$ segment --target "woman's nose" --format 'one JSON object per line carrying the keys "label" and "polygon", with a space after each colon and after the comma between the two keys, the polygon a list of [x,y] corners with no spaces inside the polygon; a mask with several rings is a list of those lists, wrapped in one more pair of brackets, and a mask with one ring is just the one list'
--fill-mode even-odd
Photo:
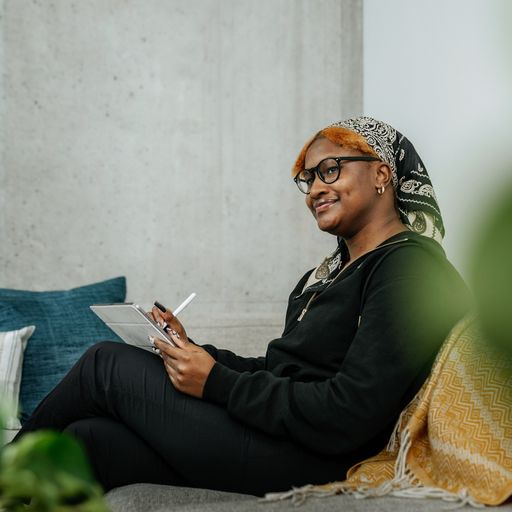
{"label": "woman's nose", "polygon": [[312,197],[318,197],[319,194],[325,193],[327,188],[327,184],[322,181],[318,176],[319,175],[315,175],[315,177],[311,186],[309,194]]}

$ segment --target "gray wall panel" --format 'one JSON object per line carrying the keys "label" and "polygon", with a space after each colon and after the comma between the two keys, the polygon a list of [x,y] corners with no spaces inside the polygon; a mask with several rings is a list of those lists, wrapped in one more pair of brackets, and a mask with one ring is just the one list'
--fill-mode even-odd
{"label": "gray wall panel", "polygon": [[319,0],[149,0],[96,0],[37,2],[2,0],[0,21],[2,66],[1,97],[1,205],[0,286],[40,290],[71,287],[122,274],[128,277],[129,299],[146,305],[156,298],[173,306],[194,290],[199,296],[183,317],[202,329],[211,325],[258,325],[260,321],[278,331],[289,291],[300,275],[333,248],[333,238],[319,232],[288,172],[304,140],[325,124],[362,111],[362,1]]}

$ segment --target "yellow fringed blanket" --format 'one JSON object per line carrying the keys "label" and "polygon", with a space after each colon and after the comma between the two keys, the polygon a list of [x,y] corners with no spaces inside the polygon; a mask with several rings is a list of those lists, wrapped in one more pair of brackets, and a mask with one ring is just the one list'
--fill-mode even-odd
{"label": "yellow fringed blanket", "polygon": [[481,335],[475,316],[469,316],[461,321],[451,332],[436,359],[430,376],[413,400],[402,413],[387,448],[375,456],[353,466],[349,471],[345,481],[318,486],[308,486],[280,494],[266,495],[269,500],[292,498],[296,501],[301,501],[310,495],[354,494],[359,497],[390,495],[406,497],[431,497],[462,502],[476,506],[502,504],[512,495],[512,358],[494,352]]}

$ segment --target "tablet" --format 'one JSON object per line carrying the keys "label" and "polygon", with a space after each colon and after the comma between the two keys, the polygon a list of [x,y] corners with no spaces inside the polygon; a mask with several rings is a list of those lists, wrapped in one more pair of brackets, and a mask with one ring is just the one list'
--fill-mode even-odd
{"label": "tablet", "polygon": [[141,307],[136,304],[130,303],[117,303],[113,304],[97,304],[90,306],[91,310],[113,331],[124,341],[128,344],[133,345],[148,350],[152,350],[152,346],[149,340],[149,336],[161,339],[176,347],[176,345],[165,331],[151,318],[146,313]]}

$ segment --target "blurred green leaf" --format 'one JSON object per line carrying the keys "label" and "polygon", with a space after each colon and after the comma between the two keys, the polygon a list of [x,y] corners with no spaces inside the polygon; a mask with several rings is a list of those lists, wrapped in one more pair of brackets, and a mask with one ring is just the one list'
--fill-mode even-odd
{"label": "blurred green leaf", "polygon": [[84,453],[78,442],[68,435],[49,431],[40,431],[27,434],[18,441],[5,447],[0,454],[0,505],[5,510],[45,511],[92,510],[100,512],[108,510],[103,500],[101,488],[95,481]]}
{"label": "blurred green leaf", "polygon": [[478,236],[472,260],[471,279],[483,330],[490,343],[498,350],[505,354],[512,355],[512,185],[498,198],[493,209],[488,215]]}

